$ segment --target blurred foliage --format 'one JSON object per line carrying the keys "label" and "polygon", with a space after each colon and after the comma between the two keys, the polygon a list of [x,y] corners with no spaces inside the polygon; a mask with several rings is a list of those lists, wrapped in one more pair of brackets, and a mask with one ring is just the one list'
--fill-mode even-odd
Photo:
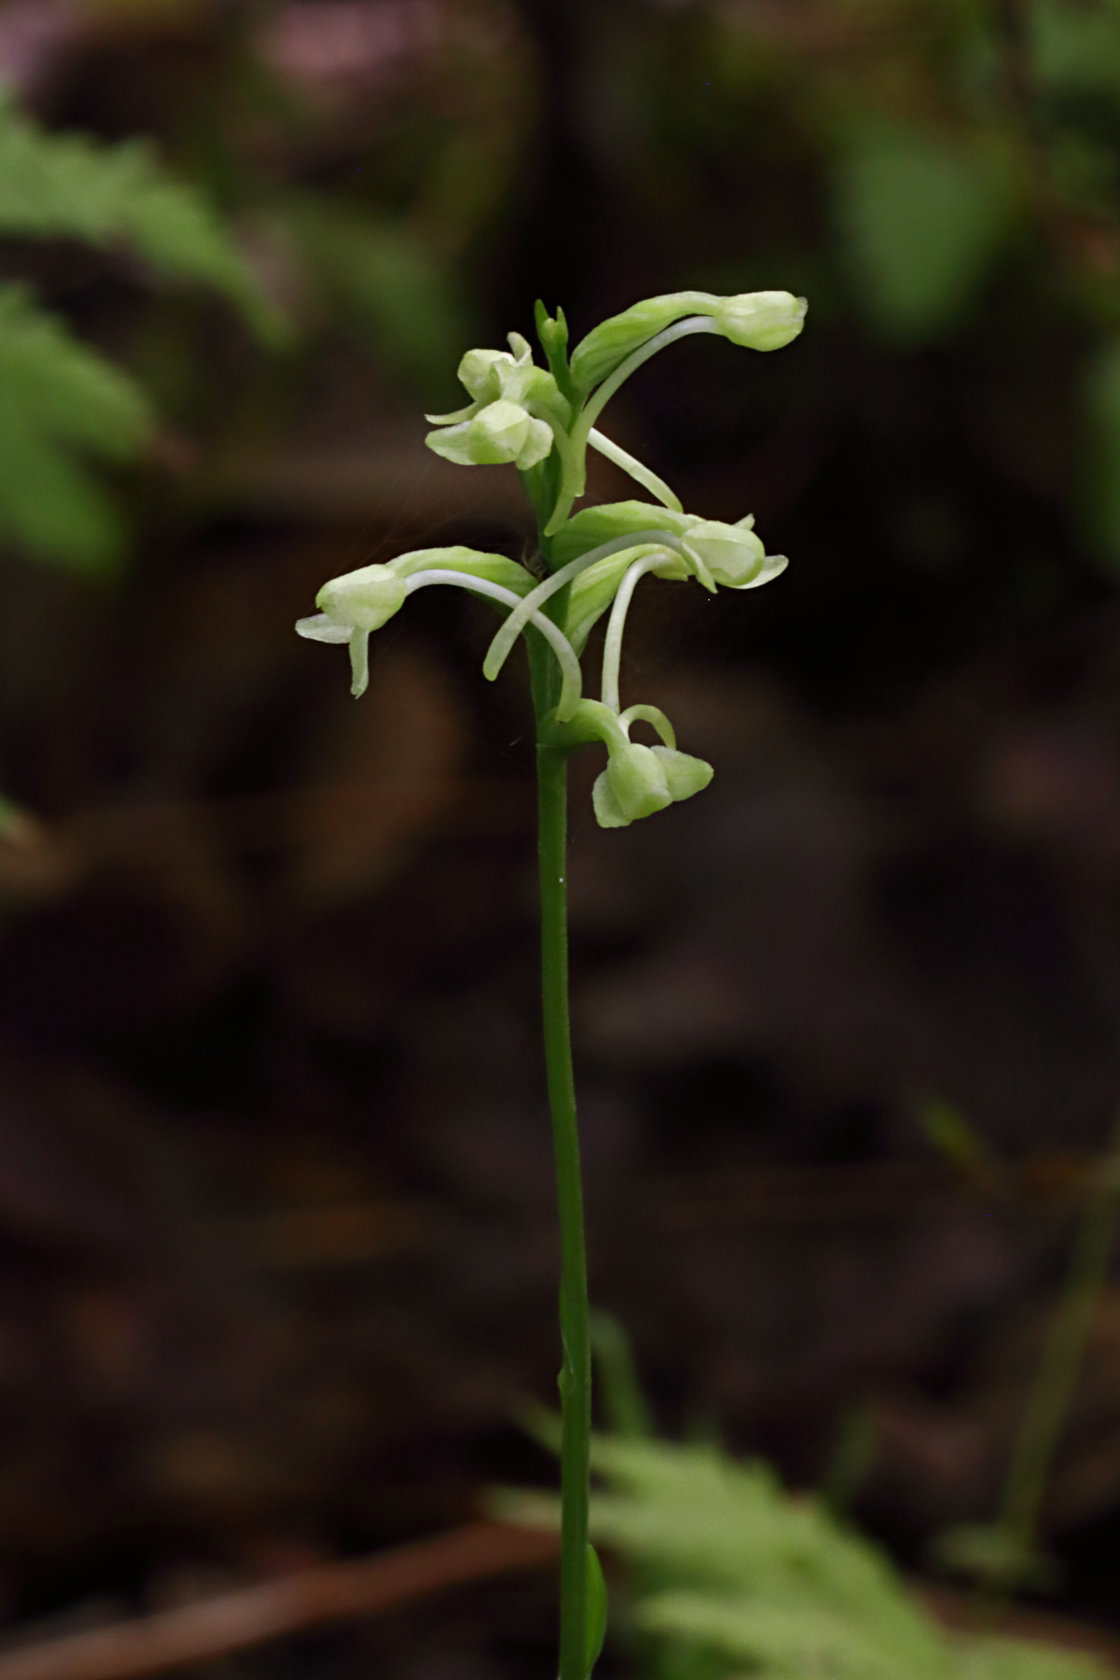
{"label": "blurred foliage", "polygon": [[78,569],[99,568],[119,556],[124,535],[118,510],[110,494],[85,464],[84,456],[113,461],[133,458],[151,433],[152,417],[142,391],[127,375],[70,334],[60,320],[39,308],[20,287],[9,286],[0,289],[0,532],[38,556]]}
{"label": "blurred foliage", "polygon": [[275,335],[282,327],[217,214],[199,190],[166,174],[145,142],[131,141],[113,146],[99,145],[86,135],[48,135],[5,99],[0,104],[0,230],[6,237],[69,238],[104,248],[132,249],[161,277],[205,283],[230,297],[263,335]]}
{"label": "blurred foliage", "polygon": [[[86,460],[133,461],[151,436],[155,418],[136,380],[75,337],[62,319],[41,309],[21,285],[0,286],[0,535],[33,555],[79,570],[99,569],[118,560],[126,544],[126,530],[116,503]],[[103,146],[86,136],[50,135],[20,113],[8,97],[0,101],[0,237],[69,240],[134,252],[161,277],[207,283],[232,299],[260,333],[275,338],[280,323],[217,215],[198,191],[164,173],[144,143]]]}
{"label": "blurred foliage", "polygon": [[[736,1463],[713,1446],[680,1446],[644,1440],[603,1437],[593,1446],[593,1466],[605,1485],[592,1501],[592,1531],[596,1541],[627,1562],[633,1595],[627,1621],[649,1646],[660,1680],[725,1680],[748,1673],[762,1680],[791,1680],[809,1674],[827,1674],[837,1680],[1102,1680],[1107,1670],[1092,1658],[993,1635],[947,1633],[920,1607],[882,1554],[809,1497],[789,1497],[766,1466]],[[500,1511],[527,1523],[554,1520],[554,1501],[517,1494],[502,1499]]]}
{"label": "blurred foliage", "polygon": [[356,205],[291,193],[276,218],[277,236],[290,238],[299,257],[315,278],[327,318],[348,326],[390,372],[435,388],[446,382],[448,369],[457,364],[468,335],[462,302],[444,267],[407,226],[394,224]]}
{"label": "blurred foliage", "polygon": [[884,333],[901,342],[925,341],[957,323],[1005,242],[1016,206],[1013,181],[1004,160],[983,150],[944,142],[931,133],[899,126],[882,130],[853,146],[838,164],[835,206],[842,239],[846,240],[863,313]]}

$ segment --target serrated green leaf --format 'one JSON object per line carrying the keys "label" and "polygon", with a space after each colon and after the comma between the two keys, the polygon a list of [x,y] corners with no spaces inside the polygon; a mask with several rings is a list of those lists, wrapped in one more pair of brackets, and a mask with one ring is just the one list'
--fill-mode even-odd
{"label": "serrated green leaf", "polygon": [[[678,1673],[706,1674],[717,1680],[749,1673],[753,1680],[803,1680],[810,1674],[841,1680],[1104,1680],[1107,1672],[1093,1657],[1006,1638],[949,1633],[931,1619],[880,1552],[812,1499],[787,1495],[765,1465],[735,1463],[718,1449],[600,1436],[592,1444],[592,1468],[607,1486],[592,1498],[591,1527],[596,1540],[629,1564],[634,1619]],[[559,1503],[541,1496],[506,1494],[496,1508],[506,1520],[550,1526],[559,1522]]]}
{"label": "serrated green leaf", "polygon": [[894,341],[916,343],[934,339],[957,326],[1008,234],[1018,203],[1013,173],[1001,156],[978,144],[965,146],[915,128],[875,129],[853,145],[837,171],[833,196],[837,223],[861,309],[876,328]]}
{"label": "serrated green leaf", "polygon": [[0,537],[39,557],[79,570],[102,570],[122,557],[126,531],[113,499],[85,464],[85,455],[122,462],[136,456],[150,432],[152,418],[144,395],[127,375],[72,336],[60,320],[40,309],[20,287],[0,287]]}
{"label": "serrated green leaf", "polygon": [[70,238],[104,248],[120,245],[133,250],[163,276],[209,285],[231,299],[261,336],[276,338],[282,331],[281,317],[263,293],[220,218],[197,189],[164,170],[147,142],[134,140],[108,146],[82,134],[46,132],[16,108],[9,97],[0,99],[0,235],[37,238]]}

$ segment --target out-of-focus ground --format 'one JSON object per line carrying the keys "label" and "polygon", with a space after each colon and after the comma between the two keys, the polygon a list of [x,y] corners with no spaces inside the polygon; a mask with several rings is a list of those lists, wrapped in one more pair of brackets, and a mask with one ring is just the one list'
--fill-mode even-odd
{"label": "out-of-focus ground", "polygon": [[[332,0],[135,7],[12,0],[0,8],[0,70],[46,123],[118,137],[142,132],[217,196],[298,331],[287,352],[260,351],[218,303],[151,292],[111,253],[10,245],[1,261],[146,380],[167,420],[156,459],[123,485],[137,552],[115,577],[75,578],[11,554],[0,571],[0,781],[30,815],[0,854],[0,1603],[60,1628],[439,1531],[471,1517],[488,1483],[551,1474],[513,1420],[524,1397],[551,1398],[556,1359],[553,1193],[536,1028],[531,745],[520,670],[488,687],[478,669],[493,622],[476,603],[426,594],[375,638],[369,696],[350,701],[343,659],[290,633],[328,575],[444,539],[521,551],[529,536],[512,473],[457,470],[424,453],[421,410],[452,407],[459,351],[529,327],[534,296],[565,306],[576,335],[642,295],[784,286],[811,298],[805,338],[773,359],[698,341],[649,366],[616,404],[615,433],[712,518],[752,511],[789,573],[757,596],[648,585],[632,613],[625,693],[660,704],[717,776],[701,799],[620,833],[594,826],[591,753],[574,768],[571,875],[574,996],[595,1297],[627,1327],[661,1423],[771,1455],[795,1486],[819,1484],[851,1408],[868,1407],[876,1442],[855,1511],[911,1565],[945,1524],[991,1516],[1087,1182],[1120,1096],[1120,623],[1110,357],[1120,311],[1120,44],[1101,5],[746,4],[459,4],[454,0]],[[338,1636],[243,1659],[246,1672],[483,1680],[547,1662],[551,1583],[543,1577],[478,1588]],[[1113,1623],[1120,1530],[1120,1295],[1107,1292],[1045,1501],[1066,1609]],[[988,1152],[971,1174],[938,1156],[921,1125],[933,1101],[954,1105]],[[1102,30],[1079,59],[1060,32],[1067,13]],[[909,280],[889,263],[909,227],[917,244]],[[930,269],[955,239],[964,253],[939,290]],[[591,494],[629,494],[605,466]]]}

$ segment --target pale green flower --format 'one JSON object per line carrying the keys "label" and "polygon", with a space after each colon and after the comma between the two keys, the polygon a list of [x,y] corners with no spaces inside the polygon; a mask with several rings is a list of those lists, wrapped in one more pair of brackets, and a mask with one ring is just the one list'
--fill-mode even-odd
{"label": "pale green flower", "polygon": [[753,531],[753,516],[734,524],[692,518],[680,537],[680,551],[691,564],[700,582],[711,591],[718,586],[742,589],[758,587],[770,581],[784,571],[788,563],[785,556],[777,555],[768,556],[761,541]]}
{"label": "pale green flower", "polygon": [[457,375],[473,400],[465,408],[451,413],[426,416],[438,429],[427,434],[426,443],[433,452],[456,464],[512,464],[525,471],[548,456],[554,441],[554,429],[543,415],[550,414],[561,426],[571,413],[559,393],[553,374],[533,364],[531,348],[521,334],[510,333],[511,352],[476,348],[463,355]]}
{"label": "pale green flower", "polygon": [[349,643],[352,673],[352,691],[357,697],[368,687],[368,643],[370,633],[379,628],[400,609],[408,595],[408,584],[391,565],[372,564],[330,581],[321,588],[316,598],[319,614],[298,620],[295,627],[298,634],[308,639],[331,643]]}
{"label": "pale green flower", "polygon": [[456,464],[514,464],[523,471],[544,459],[552,449],[553,431],[546,421],[533,418],[523,406],[505,399],[499,399],[483,406],[468,420],[430,432],[424,441],[433,452]]}
{"label": "pale green flower", "polygon": [[[525,568],[506,557],[457,545],[409,552],[387,564],[372,564],[329,581],[315,598],[320,614],[297,621],[296,632],[310,640],[349,644],[352,670],[351,692],[358,698],[368,686],[368,643],[371,632],[381,627],[417,589],[436,584],[465,588],[511,609],[517,609],[536,581]],[[549,643],[560,667],[561,687],[556,716],[568,717],[580,701],[581,674],[577,655],[558,625],[533,609],[525,617]]]}
{"label": "pale green flower", "polygon": [[687,799],[707,786],[713,777],[713,768],[704,761],[666,746],[647,746],[630,742],[610,752],[607,766],[593,785],[593,805],[597,821],[601,827],[617,828],[666,808],[669,804]]}

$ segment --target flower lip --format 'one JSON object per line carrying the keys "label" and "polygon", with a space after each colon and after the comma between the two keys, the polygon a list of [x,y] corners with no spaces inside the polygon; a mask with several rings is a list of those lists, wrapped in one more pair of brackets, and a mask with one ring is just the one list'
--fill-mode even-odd
{"label": "flower lip", "polygon": [[296,620],[295,628],[297,633],[306,639],[335,644],[348,642],[352,633],[350,626],[340,624],[328,618],[326,614],[321,613]]}

